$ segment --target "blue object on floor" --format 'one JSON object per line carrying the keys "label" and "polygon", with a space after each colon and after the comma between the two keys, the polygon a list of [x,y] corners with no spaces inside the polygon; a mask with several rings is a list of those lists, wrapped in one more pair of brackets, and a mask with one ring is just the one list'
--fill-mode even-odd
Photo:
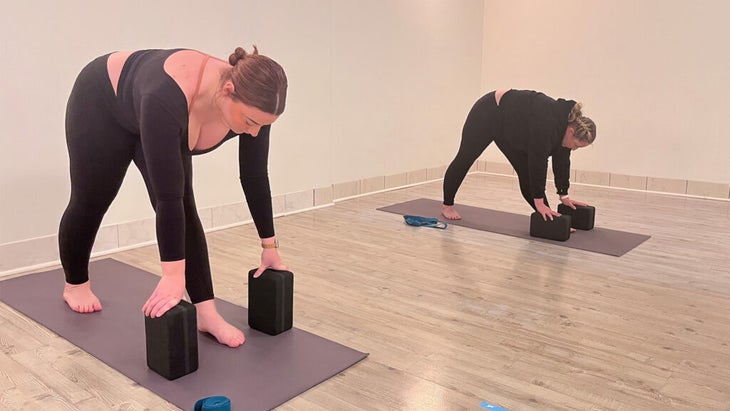
{"label": "blue object on floor", "polygon": [[430,217],[417,216],[413,215],[404,215],[404,219],[407,224],[413,226],[422,227],[426,227],[444,229],[448,226],[447,223],[438,221],[438,219]]}
{"label": "blue object on floor", "polygon": [[194,411],[231,411],[231,403],[230,399],[224,396],[212,396],[210,397],[204,398],[197,401],[194,406]]}
{"label": "blue object on floor", "polygon": [[480,402],[480,407],[483,409],[495,411],[510,411],[505,408],[495,405],[489,403],[485,401],[484,400],[481,404]]}

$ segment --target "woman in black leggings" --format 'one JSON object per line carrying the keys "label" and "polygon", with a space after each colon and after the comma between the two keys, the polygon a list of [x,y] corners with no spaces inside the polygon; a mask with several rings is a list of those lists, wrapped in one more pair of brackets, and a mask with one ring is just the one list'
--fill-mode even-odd
{"label": "woman in black leggings", "polygon": [[596,126],[592,120],[581,113],[581,104],[574,101],[561,99],[556,100],[536,91],[509,90],[490,92],[478,100],[469,113],[463,128],[461,142],[457,155],[448,168],[444,176],[442,214],[448,219],[461,219],[454,206],[455,196],[469,169],[490,143],[494,141],[516,171],[522,195],[531,207],[542,214],[544,220],[560,214],[550,209],[545,194],[545,183],[547,176],[547,160],[552,156],[553,170],[557,192],[562,203],[572,208],[585,204],[568,197],[571,151],[590,145],[596,137]]}
{"label": "woman in black leggings", "polygon": [[284,110],[287,86],[286,76],[280,65],[255,50],[251,55],[238,47],[226,62],[195,50],[143,50],[132,52],[117,52],[97,58],[85,67],[76,80],[68,102],[66,120],[66,139],[70,158],[71,198],[60,222],[59,235],[60,256],[66,279],[63,297],[73,311],[87,313],[101,310],[101,303],[91,290],[88,269],[90,253],[103,216],[118,192],[130,163],[134,162],[143,176],[156,217],[156,231],[163,276],[143,308],[145,315],[157,318],[178,303],[186,289],[197,310],[198,330],[213,334],[220,343],[235,347],[245,342],[243,333],[226,322],[216,310],[206,241],[193,196],[192,155],[207,153],[233,137],[238,137],[240,179],[263,249],[257,276],[267,268],[286,269],[279,255],[274,231],[270,189],[267,170],[270,126]]}

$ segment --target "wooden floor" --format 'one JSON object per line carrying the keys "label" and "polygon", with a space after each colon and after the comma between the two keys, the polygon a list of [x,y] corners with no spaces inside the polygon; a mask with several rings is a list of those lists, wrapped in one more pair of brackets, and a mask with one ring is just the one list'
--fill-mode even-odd
{"label": "wooden floor", "polygon": [[[454,226],[444,230],[409,227],[399,215],[376,211],[377,207],[421,197],[440,199],[440,181],[345,201],[330,207],[275,219],[283,259],[295,273],[295,326],[370,354],[367,359],[284,404],[279,410],[481,410],[488,402],[516,410],[730,410],[730,202],[574,185],[570,195],[597,206],[596,226],[652,235],[651,239],[620,258]],[[174,410],[178,409],[49,331],[0,303],[0,410]],[[258,263],[260,247],[252,224],[208,234],[217,296],[246,307],[246,271]],[[514,178],[480,174],[468,175],[456,203],[528,214]],[[159,274],[156,247],[146,247],[112,255],[119,260]]]}

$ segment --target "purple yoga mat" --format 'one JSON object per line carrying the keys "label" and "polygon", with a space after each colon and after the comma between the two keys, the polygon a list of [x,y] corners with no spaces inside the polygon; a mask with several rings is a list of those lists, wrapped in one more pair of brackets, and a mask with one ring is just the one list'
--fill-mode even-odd
{"label": "purple yoga mat", "polygon": [[[103,311],[91,314],[78,314],[69,309],[61,297],[65,277],[60,269],[18,277],[0,282],[0,301],[29,317],[168,401],[185,410],[191,410],[196,400],[215,395],[230,397],[233,410],[270,410],[366,358],[366,354],[295,328],[273,337],[247,328],[247,309],[221,300],[216,300],[217,307],[224,318],[244,331],[247,340],[243,346],[233,349],[220,345],[210,335],[198,333],[199,355],[199,370],[170,382],[146,367],[144,316],[140,309],[160,279],[154,275],[110,258],[90,263],[90,276],[95,294],[101,299]],[[246,278],[242,270],[242,280]]]}
{"label": "purple yoga mat", "polygon": [[587,231],[579,230],[571,234],[570,238],[565,242],[533,237],[529,235],[530,216],[464,205],[457,205],[457,209],[461,216],[462,220],[446,220],[441,214],[441,202],[431,199],[421,198],[379,208],[379,210],[404,215],[414,215],[426,217],[434,217],[449,224],[539,241],[567,247],[615,256],[622,256],[651,237],[647,235],[626,232],[597,227]]}

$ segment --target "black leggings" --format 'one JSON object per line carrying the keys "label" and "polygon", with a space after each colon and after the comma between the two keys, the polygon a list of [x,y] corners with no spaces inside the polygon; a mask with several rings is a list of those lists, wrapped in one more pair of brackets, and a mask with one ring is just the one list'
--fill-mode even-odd
{"label": "black leggings", "polygon": [[[443,204],[449,206],[454,205],[455,196],[466,175],[473,164],[488,146],[494,141],[517,173],[521,192],[528,204],[535,210],[534,200],[529,189],[529,172],[526,152],[513,149],[509,145],[501,143],[499,139],[502,133],[502,125],[500,108],[496,103],[495,92],[490,92],[478,100],[471,109],[463,126],[461,143],[456,156],[447,169],[444,177],[443,188]],[[547,199],[543,194],[544,203],[549,206]]]}
{"label": "black leggings", "polygon": [[[144,178],[153,208],[156,208],[156,199],[152,193],[139,135],[129,131],[124,125],[125,120],[115,108],[115,97],[107,72],[106,62],[108,55],[95,60],[82,70],[74,86],[67,106],[66,123],[66,138],[70,161],[71,193],[70,200],[61,220],[59,230],[59,252],[67,284],[81,284],[89,280],[88,265],[93,244],[104,215],[120,188],[129,165],[133,160]],[[214,298],[206,241],[203,228],[197,213],[192,186],[192,159],[186,154],[183,158],[185,173],[185,188],[183,201],[185,216],[185,267],[186,289],[193,304]]]}

